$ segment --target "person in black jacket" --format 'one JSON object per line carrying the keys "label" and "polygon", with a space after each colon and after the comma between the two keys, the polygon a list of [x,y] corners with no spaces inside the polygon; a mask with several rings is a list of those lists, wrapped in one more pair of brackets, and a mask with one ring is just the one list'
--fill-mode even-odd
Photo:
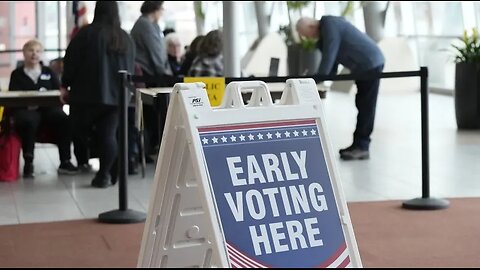
{"label": "person in black jacket", "polygon": [[188,73],[193,62],[200,52],[200,47],[201,43],[205,36],[201,35],[199,35],[193,40],[186,50],[180,71],[180,75],[186,76]]}
{"label": "person in black jacket", "polygon": [[172,32],[165,36],[165,40],[167,47],[167,51],[168,61],[174,77],[175,75],[177,78],[180,74],[180,72],[182,61],[183,48],[182,47],[181,41],[177,33],[173,32]]}
{"label": "person in black jacket", "polygon": [[[63,101],[71,104],[70,116],[74,124],[74,134],[85,141],[90,130],[95,125],[99,148],[100,168],[91,183],[93,187],[104,188],[116,182],[115,176],[111,176],[110,172],[115,173],[113,168],[117,155],[117,143],[116,134],[118,129],[120,84],[118,70],[126,70],[132,74],[134,70],[134,59],[135,55],[133,42],[127,33],[121,29],[117,1],[96,1],[93,23],[82,28],[71,41],[66,51],[64,59],[64,71],[61,90]],[[67,87],[71,88],[67,92]]]}
{"label": "person in black jacket", "polygon": [[[28,178],[33,177],[34,169],[33,163],[34,155],[34,147],[37,133],[40,126],[45,125],[59,133],[58,135],[57,145],[59,150],[60,164],[58,171],[59,174],[76,174],[77,168],[70,162],[71,156],[70,151],[71,135],[68,117],[61,107],[45,107],[31,106],[31,107],[15,109],[12,113],[14,121],[15,127],[21,139],[22,143],[23,155],[25,163],[23,173],[23,177]],[[10,78],[9,89],[11,91],[34,90],[43,91],[59,89],[59,80],[55,73],[48,67],[41,65],[40,59],[43,48],[42,44],[37,40],[30,40],[23,45],[24,64],[13,71]]]}

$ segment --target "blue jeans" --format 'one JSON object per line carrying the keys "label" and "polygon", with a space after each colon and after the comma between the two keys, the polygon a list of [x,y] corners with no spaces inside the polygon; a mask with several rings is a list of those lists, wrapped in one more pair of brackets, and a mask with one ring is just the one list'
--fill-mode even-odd
{"label": "blue jeans", "polygon": [[[373,130],[375,117],[376,105],[379,89],[380,79],[376,79],[372,80],[359,80],[355,81],[357,88],[357,92],[355,102],[358,111],[356,128],[354,134],[354,140],[353,144],[364,150],[368,150],[371,139],[370,136]],[[379,74],[383,72],[383,65],[370,70],[364,74]]]}

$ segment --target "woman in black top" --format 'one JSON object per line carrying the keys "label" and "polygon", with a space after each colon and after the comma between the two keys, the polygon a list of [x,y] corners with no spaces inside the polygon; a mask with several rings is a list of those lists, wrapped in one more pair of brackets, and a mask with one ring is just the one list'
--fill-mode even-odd
{"label": "woman in black top", "polygon": [[96,126],[96,134],[99,147],[100,168],[90,185],[95,187],[104,188],[115,183],[115,178],[109,175],[117,156],[117,142],[116,135],[118,124],[120,85],[118,74],[118,70],[126,70],[132,74],[134,70],[134,45],[129,36],[121,27],[117,2],[113,1],[97,1],[92,24],[85,26],[77,33],[68,46],[64,59],[64,71],[61,90],[64,101],[68,100],[71,105],[70,115],[73,122],[74,135],[83,140],[87,138],[92,126]]}
{"label": "woman in black top", "polygon": [[222,77],[224,74],[223,46],[222,34],[220,30],[213,30],[208,33],[203,39],[200,45],[199,52],[198,56],[194,60],[188,72],[188,76],[195,77]]}
{"label": "woman in black top", "polygon": [[[53,130],[57,132],[57,145],[59,150],[60,164],[58,171],[61,174],[75,174],[77,169],[70,161],[71,157],[70,150],[71,136],[68,117],[64,112],[61,107],[44,107],[33,106],[24,108],[18,108],[11,112],[13,116],[15,127],[21,139],[22,143],[23,155],[25,163],[23,173],[24,178],[33,177],[34,168],[33,164],[34,152],[34,146],[38,130],[41,125],[46,125]],[[11,74],[9,86],[9,91],[34,90],[43,91],[59,89],[59,80],[53,71],[40,63],[43,46],[38,40],[29,40],[23,47],[24,65],[17,68]]]}
{"label": "woman in black top", "polygon": [[180,74],[185,76],[187,75],[194,60],[198,55],[200,52],[200,45],[205,36],[201,35],[199,35],[193,40],[188,48],[185,53],[181,68],[180,69]]}

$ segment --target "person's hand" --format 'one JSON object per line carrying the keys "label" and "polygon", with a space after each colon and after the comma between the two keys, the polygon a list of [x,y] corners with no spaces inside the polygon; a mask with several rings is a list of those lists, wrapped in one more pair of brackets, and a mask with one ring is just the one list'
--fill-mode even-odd
{"label": "person's hand", "polygon": [[60,102],[63,104],[67,104],[68,102],[68,98],[69,94],[68,90],[64,87],[61,86],[60,89]]}

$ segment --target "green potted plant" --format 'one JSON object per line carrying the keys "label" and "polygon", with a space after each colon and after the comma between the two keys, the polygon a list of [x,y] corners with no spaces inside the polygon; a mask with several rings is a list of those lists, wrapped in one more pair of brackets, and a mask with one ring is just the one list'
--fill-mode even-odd
{"label": "green potted plant", "polygon": [[480,128],[480,50],[480,42],[477,28],[473,28],[470,35],[465,29],[462,39],[461,37],[456,41],[460,44],[451,44],[455,51],[455,61],[456,65],[455,72],[455,91],[454,95],[455,101],[455,107],[457,126],[460,129],[476,129]]}
{"label": "green potted plant", "polygon": [[280,27],[279,32],[283,37],[287,46],[287,61],[288,73],[290,76],[303,75],[310,75],[315,73],[319,65],[321,56],[320,52],[315,49],[315,40],[300,37],[296,31],[295,26],[297,20],[303,16],[303,10],[311,5],[312,1],[286,1],[287,9],[288,10],[289,24]]}

